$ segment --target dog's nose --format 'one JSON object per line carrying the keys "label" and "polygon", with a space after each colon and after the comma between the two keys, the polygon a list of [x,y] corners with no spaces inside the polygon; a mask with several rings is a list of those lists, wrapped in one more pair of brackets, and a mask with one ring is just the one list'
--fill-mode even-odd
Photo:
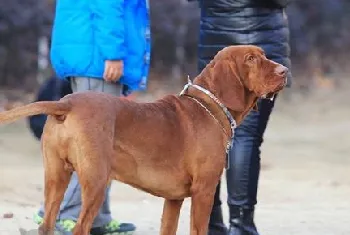
{"label": "dog's nose", "polygon": [[285,76],[288,71],[288,68],[282,65],[280,65],[275,68],[275,73],[280,76]]}

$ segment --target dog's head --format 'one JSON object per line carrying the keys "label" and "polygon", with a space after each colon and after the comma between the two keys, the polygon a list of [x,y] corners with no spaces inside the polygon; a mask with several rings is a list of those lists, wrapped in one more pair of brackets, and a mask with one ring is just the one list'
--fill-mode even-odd
{"label": "dog's head", "polygon": [[231,54],[235,51],[242,51],[240,57],[236,59],[237,63],[242,65],[237,67],[241,74],[242,82],[246,88],[255,93],[257,97],[264,98],[268,98],[276,93],[282,89],[286,85],[287,81],[287,75],[288,69],[284,66],[266,58],[264,51],[261,48],[253,46],[246,46],[248,47],[234,48],[228,48],[228,53]]}
{"label": "dog's head", "polygon": [[218,97],[230,110],[238,112],[246,112],[246,109],[249,109],[253,107],[251,100],[255,104],[258,98],[268,98],[272,96],[282,89],[286,83],[288,69],[284,66],[267,59],[262,49],[256,46],[252,46],[229,46],[220,51],[201,73],[199,77],[208,86],[211,91],[215,93]]}

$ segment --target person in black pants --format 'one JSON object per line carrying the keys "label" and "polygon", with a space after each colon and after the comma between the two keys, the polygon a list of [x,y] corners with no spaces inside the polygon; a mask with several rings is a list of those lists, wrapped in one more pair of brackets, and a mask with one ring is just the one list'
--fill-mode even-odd
{"label": "person in black pants", "polygon": [[[289,50],[289,31],[287,17],[284,10],[289,1],[285,0],[198,0],[201,11],[199,43],[198,48],[198,70],[201,71],[213,58],[218,51],[229,45],[243,45],[250,44],[259,46],[265,51],[267,58],[290,68]],[[258,111],[251,111],[235,131],[232,148],[229,154],[231,166],[226,172],[228,196],[229,216],[230,226],[228,230],[223,222],[220,195],[220,182],[217,188],[209,224],[209,235],[258,235],[254,220],[254,207],[257,202],[257,192],[260,167],[260,147],[263,141],[263,136],[271,113],[274,106],[274,100],[258,100]],[[290,85],[291,73],[288,73],[288,85]]]}
{"label": "person in black pants", "polygon": [[[58,100],[66,95],[71,94],[72,90],[70,84],[68,80],[62,80],[57,78],[53,76],[54,77],[51,77],[41,85],[36,98],[35,101],[53,101]],[[40,140],[47,117],[48,116],[43,114],[41,115],[37,115],[29,117],[28,116],[28,121],[29,127],[33,135],[39,140]]]}

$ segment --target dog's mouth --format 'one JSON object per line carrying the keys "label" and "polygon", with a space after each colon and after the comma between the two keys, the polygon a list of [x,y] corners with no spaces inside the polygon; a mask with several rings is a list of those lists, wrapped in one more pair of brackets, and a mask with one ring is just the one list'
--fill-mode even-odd
{"label": "dog's mouth", "polygon": [[262,94],[260,98],[265,99],[271,99],[269,100],[273,101],[275,97],[278,93],[280,91],[286,86],[287,82],[287,77],[285,76],[282,82],[278,85],[277,85],[275,89],[273,89],[273,91]]}
{"label": "dog's mouth", "polygon": [[273,92],[269,92],[271,93],[264,94],[260,97],[263,99],[271,99],[269,100],[273,101],[277,93]]}
{"label": "dog's mouth", "polygon": [[284,88],[285,84],[282,84],[277,87],[277,88],[270,92],[266,93],[262,95],[261,96],[262,99],[268,99],[272,101],[273,101],[275,97],[278,93],[280,91]]}

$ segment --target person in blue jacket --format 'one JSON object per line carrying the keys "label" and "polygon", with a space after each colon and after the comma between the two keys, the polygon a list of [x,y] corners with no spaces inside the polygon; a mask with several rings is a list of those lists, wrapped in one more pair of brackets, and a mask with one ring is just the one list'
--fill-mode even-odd
{"label": "person in blue jacket", "polygon": [[[51,51],[51,62],[58,77],[62,79],[69,79],[73,93],[88,90],[109,93],[117,96],[122,95],[127,95],[134,91],[146,89],[150,60],[150,40],[149,7],[148,0],[82,0],[78,1],[72,0],[58,0],[56,4],[56,13],[53,27]],[[81,204],[81,188],[76,173],[74,172],[63,199],[57,219],[56,229],[66,234],[71,234],[79,215]],[[113,219],[111,215],[109,198],[110,186],[106,190],[106,198],[99,212],[94,221],[91,231],[91,235],[114,234],[132,234],[135,229],[134,224],[120,223]],[[42,207],[33,219],[40,225],[45,212]]]}

